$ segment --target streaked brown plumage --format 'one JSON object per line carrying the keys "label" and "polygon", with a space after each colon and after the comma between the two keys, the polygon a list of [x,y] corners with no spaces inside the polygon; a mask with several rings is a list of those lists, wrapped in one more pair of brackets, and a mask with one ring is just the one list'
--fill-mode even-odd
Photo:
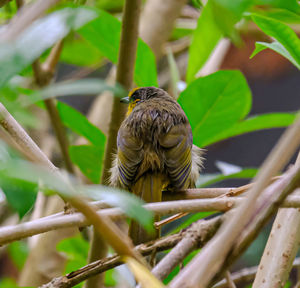
{"label": "streaked brown plumage", "polygon": [[[201,150],[192,144],[193,143],[191,128],[187,118],[180,106],[168,93],[161,89],[154,87],[145,87],[134,89],[128,98],[130,102],[127,115],[119,130],[117,142],[118,150],[111,171],[111,184],[114,186],[125,188],[139,196],[146,202],[156,202],[161,201],[162,190],[167,188],[177,190],[186,189],[194,186],[195,182],[199,175],[200,168],[202,163]],[[154,236],[147,235],[143,229],[136,223],[132,223],[130,230],[130,234],[135,244],[150,240]]]}

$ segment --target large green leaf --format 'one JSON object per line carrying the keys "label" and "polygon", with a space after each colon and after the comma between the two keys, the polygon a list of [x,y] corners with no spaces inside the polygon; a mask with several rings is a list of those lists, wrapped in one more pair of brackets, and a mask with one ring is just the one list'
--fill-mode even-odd
{"label": "large green leaf", "polygon": [[210,138],[203,140],[203,147],[225,139],[235,136],[255,131],[260,130],[275,128],[287,127],[293,123],[297,115],[290,113],[270,113],[268,114],[264,114],[250,117],[243,121],[240,121],[234,124],[229,128],[215,135]]}
{"label": "large green leaf", "polygon": [[[279,46],[278,44],[271,46],[272,49],[278,52],[280,51],[280,54],[289,59],[291,56],[294,60],[293,63],[296,62],[299,68],[300,64],[300,40],[297,35],[290,27],[279,21],[259,15],[253,13],[252,17],[253,21],[261,28],[261,30],[269,36],[274,38],[283,46]],[[284,47],[286,49],[281,49]]]}
{"label": "large green leaf", "polygon": [[[98,13],[98,17],[87,25],[83,27],[78,31],[82,37],[89,41],[93,45],[106,57],[115,64],[117,64],[119,50],[121,29],[121,25],[120,21],[111,15],[101,10],[94,10]],[[157,79],[155,58],[150,48],[140,39],[138,43],[135,69],[134,76],[135,81],[138,86],[157,86]]]}
{"label": "large green leaf", "polygon": [[98,146],[90,145],[86,145],[70,146],[69,151],[70,157],[73,163],[77,165],[80,169],[82,173],[94,183],[99,183],[101,174],[102,163],[104,151],[104,141],[102,145]]}
{"label": "large green leaf", "polygon": [[80,8],[66,8],[52,13],[45,17],[36,21],[30,26],[12,43],[1,43],[0,50],[0,87],[4,85],[11,77],[22,71],[25,67],[29,65],[46,50],[69,33],[71,29],[77,29],[93,19],[98,15],[90,9]]}
{"label": "large green leaf", "polygon": [[251,93],[246,81],[242,74],[238,71],[220,71],[202,78],[200,78],[192,82],[181,94],[178,101],[187,115],[192,128],[194,139],[194,145],[203,146],[208,140],[224,130],[229,128],[238,121],[244,118],[249,112],[251,105]]}
{"label": "large green leaf", "polygon": [[105,143],[105,136],[96,126],[89,122],[87,118],[78,111],[77,110],[62,102],[58,101],[57,104],[57,108],[61,119],[63,123],[73,131],[89,140],[93,145],[100,147],[104,147]]}
{"label": "large green leaf", "polygon": [[215,21],[214,22],[213,5],[212,0],[208,0],[207,4],[204,7],[198,20],[197,27],[193,35],[191,44],[189,50],[189,55],[187,71],[187,76],[186,78],[188,83],[192,81],[196,74],[205,63],[209,57],[215,47],[221,38],[222,33]]}

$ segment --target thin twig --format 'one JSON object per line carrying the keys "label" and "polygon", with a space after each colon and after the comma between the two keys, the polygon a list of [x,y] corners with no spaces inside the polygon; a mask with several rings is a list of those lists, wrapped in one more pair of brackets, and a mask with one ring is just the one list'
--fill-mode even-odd
{"label": "thin twig", "polygon": [[[55,132],[66,168],[68,172],[74,174],[74,168],[72,162],[70,158],[68,149],[69,145],[65,129],[62,122],[57,109],[56,104],[56,100],[51,98],[44,101],[51,123]],[[32,64],[35,80],[37,84],[41,87],[48,85],[51,81],[53,77],[56,66],[59,60],[60,54],[62,50],[63,45],[63,41],[61,40],[52,48],[50,53],[46,61],[41,65],[38,59]]]}
{"label": "thin twig", "polygon": [[202,248],[203,244],[207,242],[215,233],[221,224],[223,219],[219,216],[210,220],[200,220],[192,224],[190,228],[185,232],[185,235],[182,239],[162,260],[152,269],[152,273],[159,279],[163,279],[170,274],[173,269],[180,263],[194,250],[198,248]]}
{"label": "thin twig", "polygon": [[[218,219],[214,219],[203,221],[203,224],[199,226],[194,225],[185,230],[178,233],[155,240],[145,244],[141,244],[135,247],[136,250],[144,256],[149,255],[154,251],[158,252],[161,251],[167,250],[173,247],[181,241],[186,238],[190,235],[197,233],[198,237],[197,246],[202,247],[210,237],[208,231],[215,231],[220,223],[220,216]],[[85,280],[98,274],[122,264],[118,255],[115,255],[110,257],[96,261],[85,266],[79,269],[64,276],[53,279],[51,282],[44,285],[40,288],[67,288],[72,287]],[[194,230],[197,229],[201,228],[204,230]]]}
{"label": "thin twig", "polygon": [[[236,210],[230,216],[221,227],[216,235],[201,251],[172,281],[170,287],[174,288],[185,287],[206,287],[221,267],[224,262],[226,257],[240,233],[242,232],[245,225],[250,219],[252,215],[252,211],[256,203],[258,197],[267,185],[270,179],[278,173],[284,166],[293,154],[298,149],[300,142],[300,118],[298,118],[293,125],[286,130],[275,147],[267,158],[254,180],[255,184],[248,192],[246,196]],[[197,273],[193,272],[197,269]]]}
{"label": "thin twig", "polygon": [[[253,281],[254,278],[258,270],[258,266],[254,266],[254,267],[245,268],[241,270],[235,272],[231,274],[231,277],[235,284],[246,284]],[[213,286],[213,288],[228,288],[227,283],[225,279],[222,280]],[[298,268],[300,264],[300,258],[296,258],[294,262],[293,261],[293,266],[294,268]]]}
{"label": "thin twig", "polygon": [[225,273],[225,277],[227,282],[228,288],[236,288],[236,286],[233,280],[230,272],[229,271],[228,269]]}

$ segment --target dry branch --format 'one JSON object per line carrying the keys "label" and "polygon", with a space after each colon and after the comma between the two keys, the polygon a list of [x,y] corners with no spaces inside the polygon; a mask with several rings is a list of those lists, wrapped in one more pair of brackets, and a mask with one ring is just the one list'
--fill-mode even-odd
{"label": "dry branch", "polygon": [[5,131],[9,134],[12,139],[17,145],[19,148],[21,153],[25,155],[29,159],[34,162],[44,165],[54,172],[58,170],[47,157],[40,149],[21,126],[11,115],[5,108],[1,102],[0,104],[0,124]]}
{"label": "dry branch", "polygon": [[163,279],[170,274],[173,269],[179,264],[194,250],[203,246],[203,243],[206,243],[215,233],[221,224],[222,222],[222,217],[219,216],[210,220],[206,221],[201,220],[194,223],[191,226],[184,234],[184,236],[181,240],[161,261],[152,269],[152,273],[159,279]]}
{"label": "dry branch", "polygon": [[[254,266],[254,267],[245,268],[241,270],[235,272],[231,274],[233,280],[235,284],[245,284],[253,281],[254,278],[258,270],[258,266]],[[228,286],[226,280],[224,280],[226,279],[222,280],[213,286],[213,288],[227,288]],[[293,261],[292,266],[298,268],[300,265],[300,258],[296,258],[294,262]]]}
{"label": "dry branch", "polygon": [[[293,263],[295,257],[299,248],[300,234],[300,214],[299,209],[279,209],[275,220],[273,224],[271,232],[262,257],[260,261],[259,269],[252,287],[263,287],[267,288],[276,286],[279,282],[283,286],[286,282],[289,276]],[[300,166],[300,152],[295,165]]]}
{"label": "dry branch", "polygon": [[[51,98],[44,100],[45,106],[58,142],[65,165],[68,172],[74,174],[74,168],[71,160],[69,154],[69,145],[68,140],[65,129],[56,106],[56,100]],[[48,57],[45,62],[41,65],[38,58],[32,65],[35,81],[39,87],[43,87],[48,85],[51,81],[53,77],[63,46],[63,41],[61,40],[52,48]]]}
{"label": "dry branch", "polygon": [[[221,227],[216,235],[201,251],[172,281],[170,287],[174,288],[185,287],[206,287],[222,266],[229,252],[232,248],[236,239],[244,229],[244,227],[251,218],[253,209],[260,194],[267,185],[268,181],[277,173],[281,170],[299,146],[300,142],[300,118],[298,118],[293,125],[286,130],[275,147],[267,158],[255,179],[256,183],[250,189],[240,205],[231,214]],[[197,269],[198,273],[193,273]]]}
{"label": "dry branch", "polygon": [[[209,238],[217,228],[220,223],[220,217],[205,221],[201,220],[202,225],[197,225],[196,223],[187,229],[179,233],[164,237],[150,242],[145,244],[138,245],[135,249],[144,256],[152,254],[155,250],[157,252],[167,250],[173,247],[178,243],[191,235],[196,234],[198,235],[196,246],[201,247],[207,242]],[[50,283],[42,286],[41,288],[67,288],[72,287],[94,275],[98,274],[122,264],[119,255],[114,255],[97,261],[81,268],[64,276],[53,279]]]}
{"label": "dry branch", "polygon": [[[135,64],[138,35],[138,26],[140,14],[141,0],[127,0],[125,2],[120,45],[118,62],[116,74],[116,82],[122,85],[125,89],[129,90],[132,85],[133,75]],[[109,169],[111,168],[112,156],[116,149],[116,142],[118,129],[125,115],[126,110],[126,106],[121,104],[118,98],[114,96],[110,123],[103,165],[103,172],[101,181],[103,184],[107,183],[110,176]]]}
{"label": "dry branch", "polygon": [[[57,215],[53,215],[13,226],[8,226],[0,228],[0,245],[2,245],[31,236],[58,229],[70,227],[83,227],[91,224],[81,213],[76,213],[69,215],[58,213]],[[154,203],[143,205],[147,210],[151,211],[160,216],[181,212],[221,211],[225,211],[229,209],[228,206],[232,207],[243,199],[238,198],[232,198],[230,199],[210,199],[188,200],[184,200],[158,203]],[[117,219],[125,217],[125,213],[118,208],[112,208],[108,209],[103,209],[97,213],[114,219]],[[282,207],[296,208],[300,207],[300,196],[290,196],[282,203]]]}
{"label": "dry branch", "polygon": [[[277,209],[278,207],[283,201],[288,194],[295,190],[295,194],[299,194],[299,187],[296,191],[295,189],[300,186],[300,167],[298,166],[290,169],[286,174],[287,177],[282,178],[272,184],[266,189],[259,199],[255,207],[253,207],[251,219],[245,226],[243,231],[236,241],[233,249],[228,256],[217,276],[214,278],[216,279],[241,255],[257,236],[261,230]],[[295,197],[300,197],[298,196],[292,196]]]}
{"label": "dry branch", "polygon": [[[116,74],[116,82],[122,85],[125,89],[129,90],[132,86],[136,55],[138,36],[138,30],[141,5],[141,0],[125,0],[122,23],[121,36]],[[117,97],[114,97],[113,100],[109,128],[105,150],[101,179],[101,184],[107,184],[110,176],[109,171],[112,165],[112,156],[116,149],[117,135],[119,127],[125,115],[125,108]],[[102,244],[102,249],[98,246],[92,245],[89,254],[89,262],[90,262],[96,259],[101,259],[106,252],[106,247]],[[91,279],[86,284],[85,288],[95,288],[100,286],[102,281],[101,276]],[[98,242],[98,244],[103,243],[103,242],[94,231],[92,243]]]}

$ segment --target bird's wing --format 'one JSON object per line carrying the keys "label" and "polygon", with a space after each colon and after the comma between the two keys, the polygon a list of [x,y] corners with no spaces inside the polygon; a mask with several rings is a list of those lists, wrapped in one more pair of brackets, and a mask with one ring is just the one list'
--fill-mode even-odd
{"label": "bird's wing", "polygon": [[119,176],[119,181],[122,186],[129,187],[132,182],[135,178],[139,165],[143,158],[142,141],[139,139],[133,136],[129,129],[125,127],[121,127],[119,130],[117,140],[117,145],[118,149],[117,156],[118,161],[117,161]]}
{"label": "bird's wing", "polygon": [[192,156],[192,133],[189,124],[178,124],[180,125],[173,126],[168,133],[163,136],[159,139],[159,143],[165,152],[165,162],[166,168],[172,184],[176,189],[184,189],[188,188],[192,185],[191,180]]}

